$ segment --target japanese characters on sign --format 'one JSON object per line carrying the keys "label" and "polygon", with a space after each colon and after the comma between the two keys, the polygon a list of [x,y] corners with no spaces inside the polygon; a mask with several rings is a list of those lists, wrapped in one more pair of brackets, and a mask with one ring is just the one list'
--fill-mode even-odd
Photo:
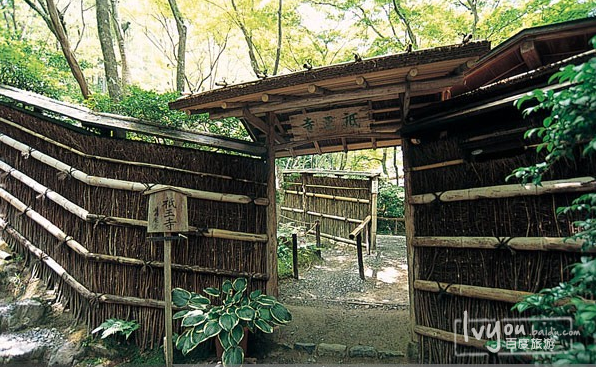
{"label": "japanese characters on sign", "polygon": [[148,223],[148,233],[181,232],[188,231],[187,196],[178,191],[170,189],[154,190],[153,192],[148,192],[149,198]]}
{"label": "japanese characters on sign", "polygon": [[370,126],[371,120],[369,107],[352,107],[320,112],[316,112],[290,116],[290,121],[292,128],[293,140],[304,140],[313,137],[317,137],[340,134],[367,133],[371,131]]}

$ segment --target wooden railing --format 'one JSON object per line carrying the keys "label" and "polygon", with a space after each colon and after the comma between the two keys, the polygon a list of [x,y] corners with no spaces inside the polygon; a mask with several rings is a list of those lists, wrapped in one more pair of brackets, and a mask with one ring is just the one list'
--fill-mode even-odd
{"label": "wooden railing", "polygon": [[[362,248],[362,237],[363,231],[368,230],[364,233],[368,233],[370,239],[370,228],[371,216],[369,215],[351,232],[349,236],[351,240],[356,239],[356,243],[358,260],[359,274],[361,279],[365,279],[363,259]],[[368,246],[367,244],[367,250],[370,255],[370,241]]]}

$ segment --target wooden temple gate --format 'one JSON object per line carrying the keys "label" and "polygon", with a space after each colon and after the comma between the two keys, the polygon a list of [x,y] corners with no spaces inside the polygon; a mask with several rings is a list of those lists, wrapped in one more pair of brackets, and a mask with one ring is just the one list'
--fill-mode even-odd
{"label": "wooden temple gate", "polygon": [[506,185],[503,179],[517,167],[537,163],[542,157],[534,154],[535,145],[523,141],[523,131],[540,121],[523,119],[511,104],[527,91],[546,85],[546,81],[564,62],[578,62],[592,56],[588,41],[596,32],[596,20],[589,18],[523,31],[492,50],[487,42],[473,42],[356,61],[279,76],[193,95],[171,103],[171,107],[191,113],[209,113],[212,118],[236,117],[241,119],[255,141],[265,142],[275,158],[402,145],[406,175],[406,234],[407,238],[412,339],[418,347],[420,362],[449,363],[499,361],[499,356],[486,354],[485,340],[465,340],[456,324],[467,310],[471,317],[497,319],[512,315],[511,305],[522,297],[568,278],[566,266],[579,258],[579,245],[565,242],[563,238],[573,231],[568,218],[556,218],[556,206],[568,204],[576,192],[595,190],[594,162],[558,166],[542,187],[523,187],[518,184]]}

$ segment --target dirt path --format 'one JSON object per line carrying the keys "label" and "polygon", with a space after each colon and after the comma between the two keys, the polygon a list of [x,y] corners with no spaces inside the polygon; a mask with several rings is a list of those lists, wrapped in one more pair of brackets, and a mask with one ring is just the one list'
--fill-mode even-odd
{"label": "dirt path", "polygon": [[[325,343],[346,345],[348,348],[359,345],[372,347],[382,356],[388,351],[394,354],[390,359],[384,359],[386,363],[401,363],[408,362],[407,357],[398,355],[407,353],[407,345],[410,340],[406,250],[404,237],[379,236],[377,250],[370,255],[365,255],[365,281],[359,278],[355,246],[336,244],[324,248],[322,252],[323,262],[308,269],[300,269],[300,280],[287,279],[280,282],[280,300],[285,303],[293,314],[292,324],[279,329],[278,342],[290,348],[297,343]],[[274,351],[269,362],[286,363],[308,362],[312,363],[335,362],[373,362],[363,359],[332,357],[323,358],[304,353],[286,351],[277,355]],[[384,360],[377,360],[373,363],[384,363]]]}

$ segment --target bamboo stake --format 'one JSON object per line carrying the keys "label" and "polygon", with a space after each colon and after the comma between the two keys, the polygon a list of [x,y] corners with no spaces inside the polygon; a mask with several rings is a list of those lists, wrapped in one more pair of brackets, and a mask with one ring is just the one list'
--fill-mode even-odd
{"label": "bamboo stake", "polygon": [[378,207],[377,209],[378,193],[378,177],[373,177],[370,181],[371,186],[370,195],[370,207],[371,217],[370,232],[368,250],[370,255],[371,248],[376,250],[377,234],[377,215]]}
{"label": "bamboo stake", "polygon": [[[163,268],[163,262],[146,262],[140,259],[130,258],[120,256],[92,253],[73,238],[67,235],[60,229],[48,220],[0,187],[0,197],[12,205],[18,210],[22,212],[56,238],[62,241],[69,247],[84,258],[100,262],[107,262],[119,264],[141,266],[141,267],[148,266]],[[255,279],[261,279],[265,280],[269,278],[267,274],[233,271],[203,267],[177,264],[172,264],[172,268],[178,270],[217,275],[236,276],[234,277],[243,276]]]}
{"label": "bamboo stake", "polygon": [[356,241],[351,240],[340,237],[335,236],[321,232],[320,235],[321,237],[331,239],[335,241],[346,243],[352,245],[356,245]]}
{"label": "bamboo stake", "polygon": [[181,168],[136,161],[130,161],[88,154],[67,145],[54,140],[9,120],[0,117],[0,121],[10,126],[20,130],[39,139],[78,155],[84,158],[93,159],[113,163],[166,170],[169,171],[194,175],[202,177],[210,177],[228,180],[232,180],[242,182],[252,183],[260,185],[265,185],[265,183],[245,179],[235,178],[231,176],[189,170]]}
{"label": "bamboo stake", "polygon": [[[103,177],[91,176],[86,173],[66,164],[35,149],[5,135],[0,135],[0,141],[24,154],[27,154],[39,161],[64,173],[90,186],[103,187],[128,191],[143,192],[149,189],[159,189],[173,186],[158,184],[144,183],[113,179]],[[254,202],[257,205],[266,205],[269,199],[263,198],[253,199],[244,195],[219,193],[180,187],[172,187],[181,191],[186,195],[192,198],[222,202],[246,204]]]}
{"label": "bamboo stake", "polygon": [[322,198],[327,199],[341,201],[354,202],[356,203],[369,204],[371,200],[365,199],[353,198],[340,196],[323,194],[315,193],[304,193],[292,190],[286,190],[285,192],[289,194],[298,195],[306,195],[306,196]]}
{"label": "bamboo stake", "polygon": [[416,280],[413,287],[417,290],[438,293],[443,290],[447,293],[465,297],[512,303],[516,303],[520,301],[525,297],[533,295],[535,293],[528,292],[505,289],[483,287],[459,284],[451,284],[425,280]]}
{"label": "bamboo stake", "polygon": [[416,334],[448,342],[454,342],[454,341],[458,344],[478,348],[476,349],[487,350],[485,346],[487,340],[473,338],[469,337],[467,338],[463,335],[452,332],[447,331],[429,327],[419,325],[415,325],[413,330]]}
{"label": "bamboo stake", "polygon": [[503,198],[525,196],[534,196],[555,193],[582,192],[592,191],[596,190],[596,179],[593,177],[581,177],[579,178],[566,179],[541,182],[543,186],[537,186],[533,184],[522,185],[516,184],[492,186],[459,190],[453,190],[442,192],[413,195],[409,201],[412,204],[427,204],[439,200],[443,202],[464,201],[491,198]]}
{"label": "bamboo stake", "polygon": [[9,253],[2,250],[0,250],[0,259],[7,261],[12,259],[13,255]]}
{"label": "bamboo stake", "polygon": [[318,185],[308,184],[310,185],[306,185],[306,187],[319,188],[333,189],[342,190],[358,190],[363,191],[361,190],[368,191],[368,188],[364,187],[346,187],[334,186]]}
{"label": "bamboo stake", "polygon": [[356,237],[357,256],[359,272],[359,277],[363,280],[365,280],[364,268],[362,248],[362,233],[360,232],[359,231]]}
{"label": "bamboo stake", "polygon": [[428,170],[436,168],[440,168],[455,165],[463,164],[466,161],[462,159],[456,159],[458,160],[454,160],[442,162],[420,166],[410,168],[409,171],[413,172],[418,171]]}
{"label": "bamboo stake", "polygon": [[369,215],[349,234],[349,238],[353,240],[357,235],[361,233],[366,226],[371,220],[372,217]]}
{"label": "bamboo stake", "polygon": [[[46,197],[67,211],[88,222],[102,222],[111,225],[122,225],[143,227],[147,228],[147,220],[141,220],[117,217],[110,217],[97,214],[91,214],[85,209],[65,198],[56,192],[39,183],[23,173],[15,169],[1,160],[0,161],[0,169],[6,172],[41,195]],[[252,242],[267,242],[267,234],[256,234],[216,229],[208,229],[200,230],[196,227],[190,226],[190,230],[203,237],[219,238]]]}
{"label": "bamboo stake", "polygon": [[[505,237],[501,238],[491,237],[413,237],[413,246],[418,247],[433,247],[456,248],[466,248],[487,249],[494,250],[499,248],[502,242],[504,247],[505,246],[515,250],[528,251],[551,251],[582,252],[581,247],[584,241],[576,241],[561,237]],[[588,252],[596,252],[596,248]]]}
{"label": "bamboo stake", "polygon": [[111,295],[112,294],[101,294],[92,292],[79,282],[51,257],[34,245],[15,229],[9,226],[7,222],[0,218],[0,227],[8,233],[22,246],[37,257],[66,283],[76,291],[81,296],[88,300],[93,300],[106,303],[112,303],[124,305],[145,307],[158,308],[164,308],[164,302],[152,299],[144,299],[136,297]]}

